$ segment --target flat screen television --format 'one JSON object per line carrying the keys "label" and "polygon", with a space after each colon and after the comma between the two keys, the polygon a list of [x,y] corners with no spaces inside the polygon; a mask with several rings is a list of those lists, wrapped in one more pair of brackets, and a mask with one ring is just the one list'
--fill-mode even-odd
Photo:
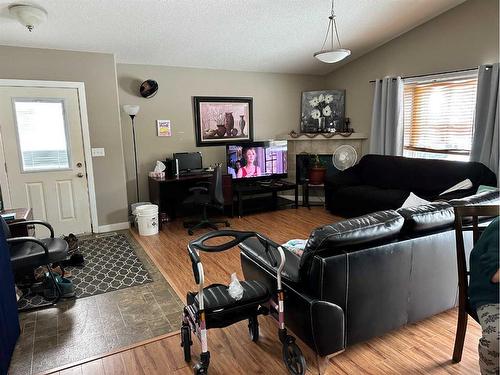
{"label": "flat screen television", "polygon": [[287,178],[287,140],[282,141],[264,141],[230,145],[226,145],[226,158],[228,174],[232,175],[233,179],[255,179],[278,178]]}

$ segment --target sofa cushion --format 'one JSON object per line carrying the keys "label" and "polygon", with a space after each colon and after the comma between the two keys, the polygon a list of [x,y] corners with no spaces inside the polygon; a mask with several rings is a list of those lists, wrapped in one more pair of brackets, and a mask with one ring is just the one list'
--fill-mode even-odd
{"label": "sofa cushion", "polygon": [[409,195],[409,191],[394,189],[382,189],[376,186],[364,185],[359,185],[358,186],[342,187],[334,193],[340,195],[346,205],[352,204],[357,206],[364,205],[372,212],[388,209],[394,209],[399,208]]}
{"label": "sofa cushion", "polygon": [[313,257],[317,254],[325,250],[331,251],[338,250],[342,251],[354,248],[361,245],[366,246],[371,243],[376,243],[382,240],[387,241],[397,236],[403,225],[403,217],[393,210],[386,210],[373,213],[317,228],[311,234],[309,238],[303,254],[300,260],[300,274],[308,273]]}
{"label": "sofa cushion", "polygon": [[401,208],[396,211],[404,218],[404,222],[402,232],[407,233],[418,233],[431,231],[454,225],[454,211],[452,206],[445,202],[435,202],[437,203],[432,203],[415,207]]}
{"label": "sofa cushion", "polygon": [[464,198],[450,200],[449,203],[453,206],[466,206],[470,205],[493,204],[500,204],[500,190],[498,189],[492,191],[487,191],[469,196]]}

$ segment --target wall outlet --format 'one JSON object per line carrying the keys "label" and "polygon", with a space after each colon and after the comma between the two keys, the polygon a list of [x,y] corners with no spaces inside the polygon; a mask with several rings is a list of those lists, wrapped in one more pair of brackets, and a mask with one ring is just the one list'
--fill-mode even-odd
{"label": "wall outlet", "polygon": [[93,148],[91,149],[92,157],[104,157],[105,155],[105,149],[103,148]]}

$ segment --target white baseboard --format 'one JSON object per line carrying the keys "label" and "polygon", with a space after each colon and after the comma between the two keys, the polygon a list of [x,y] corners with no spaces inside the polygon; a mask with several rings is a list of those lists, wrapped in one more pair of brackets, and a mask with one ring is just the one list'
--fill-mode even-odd
{"label": "white baseboard", "polygon": [[119,223],[116,223],[107,225],[103,225],[98,227],[98,233],[110,232],[112,231],[128,229],[130,227],[130,223],[128,222],[123,222]]}

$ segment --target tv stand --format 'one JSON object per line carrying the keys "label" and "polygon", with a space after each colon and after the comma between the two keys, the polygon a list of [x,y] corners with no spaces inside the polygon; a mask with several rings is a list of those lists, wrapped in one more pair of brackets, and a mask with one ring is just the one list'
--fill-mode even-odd
{"label": "tv stand", "polygon": [[294,195],[295,199],[293,203],[295,208],[298,208],[298,185],[289,181],[276,179],[267,179],[269,180],[246,181],[242,181],[234,182],[233,191],[236,197],[237,201],[238,216],[240,217],[243,215],[244,205],[244,201],[250,201],[250,196],[271,194],[271,205],[267,204],[261,205],[267,209],[269,207],[274,210],[279,207],[279,203],[278,192],[290,190],[294,190]]}

